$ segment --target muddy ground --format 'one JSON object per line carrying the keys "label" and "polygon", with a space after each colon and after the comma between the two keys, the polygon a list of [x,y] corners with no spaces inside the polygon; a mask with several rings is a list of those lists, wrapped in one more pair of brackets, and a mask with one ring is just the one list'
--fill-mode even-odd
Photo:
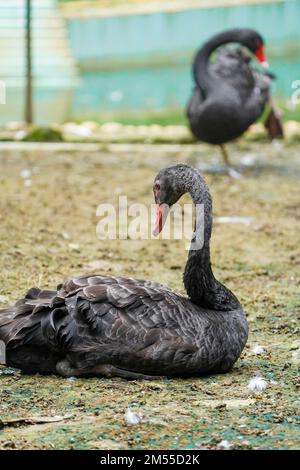
{"label": "muddy ground", "polygon": [[[38,151],[2,151],[0,155],[0,220],[1,258],[0,281],[0,301],[3,306],[18,299],[31,286],[53,287],[70,275],[95,272],[126,275],[157,280],[183,292],[181,277],[186,256],[184,240],[98,240],[95,231],[97,223],[96,208],[102,202],[117,203],[118,194],[127,194],[129,202],[152,203],[152,184],[154,176],[160,168],[173,162],[184,161],[203,168],[213,195],[215,221],[212,242],[212,258],[216,276],[232,289],[242,302],[248,315],[250,334],[246,349],[230,373],[211,377],[143,382],[98,378],[70,380],[52,376],[26,376],[7,369],[0,369],[0,449],[37,449],[184,449],[217,448],[221,440],[227,440],[232,447],[246,449],[284,449],[299,448],[299,375],[299,343],[300,283],[299,277],[300,181],[300,143],[274,147],[268,143],[242,142],[228,146],[235,162],[242,162],[243,178],[234,179],[219,171],[218,150],[204,146],[116,146],[108,150],[72,152]],[[250,378],[261,374],[269,385],[263,393],[251,393],[247,386]],[[143,417],[143,422],[134,426],[127,426],[124,417],[128,404]],[[223,216],[238,216],[244,218],[240,223],[221,222]],[[256,345],[263,346],[267,352],[256,356],[251,349]]]}

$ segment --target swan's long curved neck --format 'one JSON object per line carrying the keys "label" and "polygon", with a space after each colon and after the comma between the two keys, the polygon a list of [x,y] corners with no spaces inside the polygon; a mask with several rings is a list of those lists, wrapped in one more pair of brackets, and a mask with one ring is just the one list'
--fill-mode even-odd
{"label": "swan's long curved neck", "polygon": [[193,73],[195,81],[204,94],[213,86],[214,82],[214,77],[209,73],[208,66],[209,58],[213,51],[222,45],[232,42],[242,42],[240,39],[240,31],[241,30],[237,29],[224,32],[216,35],[204,44],[200,49],[196,55],[193,65]]}
{"label": "swan's long curved neck", "polygon": [[194,174],[190,178],[186,189],[190,193],[196,208],[195,229],[183,277],[184,284],[188,295],[193,302],[197,305],[215,310],[233,310],[240,307],[240,303],[231,291],[215,279],[211,266],[210,255],[210,242],[212,227],[212,200],[207,186],[204,180],[199,173],[194,170]]}

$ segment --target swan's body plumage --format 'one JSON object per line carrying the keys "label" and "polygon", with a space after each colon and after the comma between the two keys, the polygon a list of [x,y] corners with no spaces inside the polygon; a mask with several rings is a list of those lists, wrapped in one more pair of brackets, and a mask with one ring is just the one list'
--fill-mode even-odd
{"label": "swan's body plumage", "polygon": [[[204,245],[191,248],[183,277],[187,298],[158,283],[129,278],[100,275],[88,275],[70,279],[53,291],[33,288],[14,306],[0,310],[0,338],[6,345],[8,365],[17,367],[28,373],[58,373],[64,376],[102,375],[111,376],[116,375],[127,378],[151,378],[155,376],[188,376],[228,371],[239,357],[247,341],[248,329],[246,318],[242,308],[235,295],[214,277],[210,263],[209,242],[211,234],[211,199],[207,185],[196,169],[184,164],[179,164],[162,170],[156,177],[155,198],[160,215],[165,204],[173,205],[185,192],[190,192],[195,204],[204,203]],[[195,235],[199,230],[197,217]]]}
{"label": "swan's body plumage", "polygon": [[[270,108],[266,123],[266,127],[271,137],[282,137],[283,132],[278,113],[270,104],[272,74],[265,71],[259,71],[251,63],[251,57],[246,49],[239,47],[225,46],[218,48],[223,44],[231,42],[239,42],[249,48],[258,41],[262,41],[255,31],[243,29],[234,29],[218,34],[205,43],[196,55],[193,68],[196,85],[187,107],[187,116],[189,120],[191,130],[197,139],[208,143],[221,145],[242,135],[263,113],[268,103]],[[216,55],[211,59],[213,51]]]}
{"label": "swan's body plumage", "polygon": [[234,48],[229,46],[225,46],[218,51],[216,60],[209,65],[212,74],[221,79],[225,80],[227,84],[234,88],[238,93],[242,104],[246,104],[248,100],[254,99],[256,102],[259,110],[263,107],[270,96],[270,87],[272,79],[269,75],[261,71],[258,71],[251,63],[251,56],[242,48],[238,47]]}
{"label": "swan's body plumage", "polygon": [[239,356],[247,337],[247,325],[242,308],[231,312],[217,312],[213,310],[201,309],[187,298],[158,283],[127,278],[98,275],[90,275],[67,280],[57,291],[41,291],[37,289],[30,290],[25,298],[19,302],[15,308],[4,310],[0,313],[1,317],[0,336],[7,344],[9,364],[29,372],[39,372],[56,373],[57,363],[66,358],[73,368],[80,370],[91,370],[97,366],[109,364],[118,368],[153,375],[183,375],[197,375],[212,371],[224,372],[230,368]]}

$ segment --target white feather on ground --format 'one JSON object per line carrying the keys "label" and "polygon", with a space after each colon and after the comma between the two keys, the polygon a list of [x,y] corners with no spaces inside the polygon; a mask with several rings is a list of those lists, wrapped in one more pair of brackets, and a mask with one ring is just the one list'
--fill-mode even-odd
{"label": "white feather on ground", "polygon": [[80,251],[80,244],[76,243],[69,243],[68,246],[71,250],[76,251]]}
{"label": "white feather on ground", "polygon": [[25,179],[23,185],[24,183],[24,187],[31,187],[32,185],[32,180],[30,179]]}
{"label": "white feather on ground", "polygon": [[231,216],[230,216],[218,216],[220,217],[215,217],[215,222],[219,224],[225,224],[229,223],[234,224],[250,225],[254,222],[254,218],[252,217]]}
{"label": "white feather on ground", "polygon": [[69,382],[73,382],[77,380],[78,379],[74,376],[70,376],[72,377],[68,377],[66,380]]}
{"label": "white feather on ground", "polygon": [[29,169],[24,169],[20,171],[20,176],[24,179],[26,179],[31,178],[32,174],[32,171]]}
{"label": "white feather on ground", "polygon": [[252,391],[264,391],[268,386],[268,382],[263,378],[259,376],[257,376],[251,379],[250,380],[248,384],[248,389]]}
{"label": "white feather on ground", "polygon": [[233,444],[232,444],[227,440],[223,440],[218,444],[218,448],[222,449],[223,450],[229,450],[233,448]]}
{"label": "white feather on ground", "polygon": [[253,353],[257,355],[263,354],[266,353],[266,349],[263,347],[259,345],[255,345],[252,350]]}
{"label": "white feather on ground", "polygon": [[135,425],[140,423],[141,422],[141,418],[136,412],[132,411],[130,407],[128,407],[126,412],[125,415],[125,420],[128,425]]}
{"label": "white feather on ground", "polygon": [[232,178],[239,179],[240,179],[242,175],[237,171],[232,168],[230,168],[228,169],[228,173]]}

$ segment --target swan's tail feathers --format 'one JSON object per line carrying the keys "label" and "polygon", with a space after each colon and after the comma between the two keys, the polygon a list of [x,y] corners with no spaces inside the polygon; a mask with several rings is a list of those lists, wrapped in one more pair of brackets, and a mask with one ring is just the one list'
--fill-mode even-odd
{"label": "swan's tail feathers", "polygon": [[26,314],[30,314],[32,311],[32,307],[25,305],[16,305],[0,310],[0,341],[4,342],[7,345],[11,341],[14,336],[15,332],[20,329],[21,325],[21,317],[24,324],[24,315],[26,318]]}
{"label": "swan's tail feathers", "polygon": [[284,136],[283,126],[281,120],[281,115],[280,111],[273,106],[271,106],[270,111],[264,124],[265,127],[268,133],[272,140],[275,139],[283,138]]}
{"label": "swan's tail feathers", "polygon": [[40,290],[33,288],[28,291],[24,298],[20,300],[14,305],[0,310],[0,340],[4,342],[6,345],[16,337],[22,328],[26,326],[33,311],[34,306],[29,303],[27,305],[27,301],[36,300],[40,294]]}
{"label": "swan's tail feathers", "polygon": [[5,345],[6,364],[14,367],[18,367],[24,370],[35,372],[43,371],[48,369],[52,370],[53,362],[52,358],[53,352],[49,351],[44,338],[42,330],[42,321],[57,300],[56,291],[42,291],[36,288],[32,288],[27,293],[24,298],[20,300],[13,306],[0,310],[0,337],[1,345]]}

